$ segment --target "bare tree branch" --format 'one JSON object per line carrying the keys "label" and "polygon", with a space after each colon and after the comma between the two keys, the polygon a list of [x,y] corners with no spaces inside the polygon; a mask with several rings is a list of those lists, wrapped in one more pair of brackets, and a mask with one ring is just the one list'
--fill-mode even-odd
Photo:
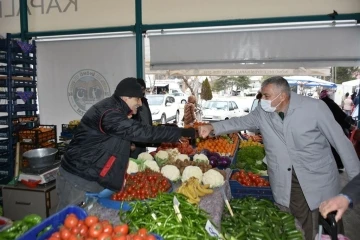
{"label": "bare tree branch", "polygon": [[187,80],[185,76],[182,76],[182,79],[184,83],[190,90],[193,96],[194,94],[196,97],[196,93],[195,95],[193,87],[189,84],[188,79]]}

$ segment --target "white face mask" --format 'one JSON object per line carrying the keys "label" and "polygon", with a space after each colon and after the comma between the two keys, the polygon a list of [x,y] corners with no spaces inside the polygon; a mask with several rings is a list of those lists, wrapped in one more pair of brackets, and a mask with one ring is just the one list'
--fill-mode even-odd
{"label": "white face mask", "polygon": [[261,99],[260,103],[263,110],[267,112],[275,112],[277,107],[281,104],[282,101],[277,105],[275,107],[271,106],[272,101],[273,101],[279,97],[281,93],[279,95],[272,100],[269,100]]}

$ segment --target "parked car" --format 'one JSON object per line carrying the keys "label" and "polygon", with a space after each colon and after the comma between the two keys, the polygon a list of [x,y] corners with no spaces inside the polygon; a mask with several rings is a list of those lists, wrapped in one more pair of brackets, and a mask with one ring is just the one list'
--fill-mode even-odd
{"label": "parked car", "polygon": [[179,107],[177,103],[175,101],[175,97],[171,95],[165,94],[163,95],[147,95],[146,97],[148,101],[153,121],[159,123],[164,124],[172,120],[179,122]]}
{"label": "parked car", "polygon": [[210,100],[205,103],[203,107],[203,113],[202,120],[205,121],[217,121],[229,119],[233,117],[240,117],[245,115],[244,111],[238,107],[235,101],[227,100]]}
{"label": "parked car", "polygon": [[171,94],[175,97],[175,102],[181,104],[186,104],[189,96],[181,92],[175,92]]}

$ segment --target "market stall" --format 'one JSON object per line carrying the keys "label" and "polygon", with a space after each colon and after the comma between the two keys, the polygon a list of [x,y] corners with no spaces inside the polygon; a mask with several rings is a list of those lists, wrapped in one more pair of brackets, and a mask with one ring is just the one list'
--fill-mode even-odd
{"label": "market stall", "polygon": [[[1,239],[14,239],[7,236],[22,235],[21,239],[47,239],[57,239],[58,235],[71,234],[79,239],[86,235],[98,239],[127,239],[117,237],[129,235],[129,239],[246,239],[252,237],[258,239],[276,239],[282,237],[294,239],[303,239],[303,233],[298,223],[286,208],[274,204],[270,185],[266,175],[266,166],[262,161],[265,156],[260,136],[247,136],[236,134],[230,134],[214,138],[196,139],[195,144],[191,145],[187,139],[181,139],[178,144],[162,143],[153,153],[141,153],[137,159],[130,159],[126,184],[123,190],[117,193],[106,190],[101,193],[89,193],[81,207],[71,206],[48,218],[34,227],[10,228],[0,233]],[[88,229],[87,234],[79,232],[84,228]],[[96,222],[91,224],[89,218]],[[203,124],[198,122],[195,127]],[[75,227],[74,222],[80,222]]]}

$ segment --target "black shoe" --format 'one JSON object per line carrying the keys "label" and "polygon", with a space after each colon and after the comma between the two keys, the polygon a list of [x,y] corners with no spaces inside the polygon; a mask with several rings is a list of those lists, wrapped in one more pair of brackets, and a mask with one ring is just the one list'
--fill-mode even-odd
{"label": "black shoe", "polygon": [[338,171],[340,174],[344,172],[344,169],[338,169]]}

